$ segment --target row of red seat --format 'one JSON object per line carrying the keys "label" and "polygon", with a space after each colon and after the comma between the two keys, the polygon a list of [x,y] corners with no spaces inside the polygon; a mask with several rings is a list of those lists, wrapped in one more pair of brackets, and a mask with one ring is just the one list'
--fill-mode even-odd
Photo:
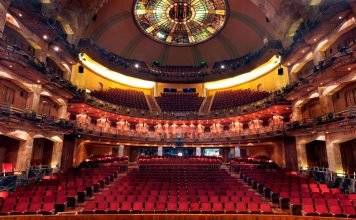
{"label": "row of red seat", "polygon": [[89,201],[85,206],[81,213],[85,214],[89,214],[122,213],[232,213],[250,213],[259,214],[257,213],[269,214],[273,213],[271,206],[267,203],[259,203],[251,202],[247,203],[243,202],[236,202],[238,203],[230,202],[225,203],[217,202],[212,203],[210,202],[205,202],[201,203],[195,202],[194,203],[182,202],[178,203],[174,202],[130,202],[123,202]]}
{"label": "row of red seat", "polygon": [[346,217],[356,217],[356,195],[352,194],[348,195],[342,194],[338,188],[331,189],[325,184],[318,184],[313,180],[306,177],[288,173],[281,170],[271,170],[258,168],[258,166],[254,164],[240,164],[236,163],[232,165],[235,170],[239,170],[241,178],[245,180],[250,185],[260,193],[265,195],[266,198],[270,198],[274,202],[279,203],[282,208],[289,208],[293,214],[295,214],[329,216]]}
{"label": "row of red seat", "polygon": [[170,157],[150,156],[140,156],[137,161],[139,165],[147,165],[151,164],[158,165],[167,165],[171,166],[176,165],[215,165],[213,164],[221,165],[223,160],[221,157]]}
{"label": "row of red seat", "polygon": [[106,185],[114,180],[118,176],[118,172],[122,172],[126,170],[122,168],[121,164],[117,163],[103,164],[102,162],[98,168],[83,168],[78,171],[74,171],[61,174],[54,178],[49,178],[41,181],[40,183],[17,188],[16,191],[9,193],[2,198],[2,203],[0,211],[0,214],[4,215],[33,214],[53,214],[58,211],[64,211],[66,207],[74,207],[78,203],[84,202],[86,198],[91,197],[93,192],[97,192]]}
{"label": "row of red seat", "polygon": [[104,101],[117,105],[123,106],[131,108],[148,110],[149,108],[146,100],[145,95],[143,92],[131,90],[125,90],[114,88],[116,89],[110,89],[103,91],[94,91],[90,94],[93,96]]}
{"label": "row of red seat", "polygon": [[211,110],[215,110],[230,109],[256,102],[265,98],[269,96],[269,92],[264,92],[248,90],[233,90],[229,91],[224,91],[218,92],[215,94],[211,108]]}
{"label": "row of red seat", "polygon": [[162,111],[167,112],[195,112],[199,111],[200,107],[204,100],[204,97],[199,97],[198,94],[182,93],[162,93],[160,97],[156,97],[156,100],[160,107]]}
{"label": "row of red seat", "polygon": [[261,196],[250,190],[250,188],[241,183],[235,178],[230,176],[226,171],[220,170],[207,170],[203,168],[200,170],[190,170],[170,169],[164,166],[164,168],[147,170],[145,169],[134,170],[111,186],[100,195],[95,196],[94,200],[86,203],[81,213],[133,213],[150,212],[163,213],[167,212],[186,213],[257,213],[273,213],[269,203],[263,202]]}

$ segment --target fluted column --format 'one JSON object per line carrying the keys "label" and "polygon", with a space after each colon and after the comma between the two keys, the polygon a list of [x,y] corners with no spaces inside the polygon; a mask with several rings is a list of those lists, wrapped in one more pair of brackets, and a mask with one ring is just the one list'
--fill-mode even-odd
{"label": "fluted column", "polygon": [[298,168],[307,168],[308,166],[307,155],[306,150],[306,146],[305,142],[303,142],[299,139],[297,137],[296,144],[297,156],[298,164]]}
{"label": "fluted column", "polygon": [[241,156],[241,150],[240,146],[238,146],[234,148],[234,157],[236,158],[240,158]]}
{"label": "fluted column", "polygon": [[201,156],[201,147],[196,147],[196,156]]}
{"label": "fluted column", "polygon": [[124,145],[120,145],[119,148],[118,155],[119,157],[123,157],[124,155],[125,146]]}
{"label": "fluted column", "polygon": [[158,156],[163,156],[163,147],[158,147]]}
{"label": "fluted column", "polygon": [[54,168],[58,168],[58,170],[61,166],[61,160],[63,148],[63,141],[55,141],[53,145],[53,149],[51,163],[51,167]]}
{"label": "fluted column", "polygon": [[334,143],[330,140],[326,139],[326,146],[327,156],[328,160],[329,170],[333,172],[340,173],[343,171],[342,159],[340,150],[340,146],[338,143]]}
{"label": "fluted column", "polygon": [[33,84],[32,87],[33,90],[28,99],[27,108],[30,110],[35,111],[33,112],[38,112],[39,108],[41,92],[42,88],[42,86],[37,84]]}
{"label": "fluted column", "polygon": [[20,142],[18,153],[17,160],[15,168],[16,171],[21,171],[19,172],[25,171],[30,167],[33,149],[33,145],[34,139],[31,137],[27,138],[29,139]]}

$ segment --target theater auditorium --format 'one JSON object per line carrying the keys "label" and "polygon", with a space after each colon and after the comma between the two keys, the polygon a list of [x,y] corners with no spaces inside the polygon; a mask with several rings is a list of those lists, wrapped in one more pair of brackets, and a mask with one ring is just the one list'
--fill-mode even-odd
{"label": "theater auditorium", "polygon": [[356,219],[356,0],[0,0],[0,219],[15,220],[260,220],[285,220]]}

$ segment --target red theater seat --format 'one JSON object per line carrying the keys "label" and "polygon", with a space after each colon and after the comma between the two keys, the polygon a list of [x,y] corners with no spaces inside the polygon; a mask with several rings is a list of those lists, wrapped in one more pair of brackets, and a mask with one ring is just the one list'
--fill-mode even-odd
{"label": "red theater seat", "polygon": [[144,208],[144,212],[153,213],[155,210],[155,204],[151,202],[146,202]]}
{"label": "red theater seat", "polygon": [[221,203],[213,203],[213,205],[212,209],[214,213],[224,213],[224,211],[223,204]]}
{"label": "red theater seat", "polygon": [[95,211],[97,207],[97,202],[95,201],[88,201],[84,206],[83,210],[82,211],[83,214],[93,214]]}
{"label": "red theater seat", "polygon": [[207,202],[203,202],[202,204],[201,202],[201,211],[204,213],[211,213],[212,209],[211,204]]}
{"label": "red theater seat", "polygon": [[272,209],[270,205],[271,204],[265,203],[261,203],[260,206],[261,213],[268,214],[269,214],[273,213]]}
{"label": "red theater seat", "polygon": [[231,202],[227,202],[229,203],[225,203],[224,208],[226,213],[236,213],[235,203]]}
{"label": "red theater seat", "polygon": [[131,202],[122,202],[120,208],[119,212],[122,213],[130,213],[132,209],[132,206]]}
{"label": "red theater seat", "polygon": [[167,212],[172,213],[178,212],[178,208],[177,203],[171,203],[173,202],[167,204]]}
{"label": "red theater seat", "polygon": [[248,213],[248,210],[245,203],[243,202],[240,202],[236,203],[236,208],[238,213]]}
{"label": "red theater seat", "polygon": [[54,214],[55,210],[54,205],[54,203],[44,203],[42,206],[42,208],[40,212],[42,214],[46,214],[51,215],[49,214]]}
{"label": "red theater seat", "polygon": [[120,203],[116,202],[110,202],[108,205],[107,213],[111,214],[115,214],[119,212],[120,208]]}
{"label": "red theater seat", "polygon": [[189,211],[189,204],[186,202],[182,202],[184,203],[179,203],[178,205],[178,209],[180,213],[188,213]]}

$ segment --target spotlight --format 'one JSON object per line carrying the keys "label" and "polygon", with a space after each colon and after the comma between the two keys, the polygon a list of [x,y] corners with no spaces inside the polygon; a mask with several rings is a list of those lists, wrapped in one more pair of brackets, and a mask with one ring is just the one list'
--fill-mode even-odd
{"label": "spotlight", "polygon": [[134,66],[137,70],[140,66],[137,62]]}
{"label": "spotlight", "polygon": [[60,49],[58,46],[55,46],[53,47],[54,51],[58,52]]}
{"label": "spotlight", "polygon": [[21,13],[17,14],[20,16],[18,17],[23,17],[23,14]]}
{"label": "spotlight", "polygon": [[43,39],[46,40],[48,40],[48,36],[47,35],[43,35]]}
{"label": "spotlight", "polygon": [[220,67],[221,69],[225,69],[225,65],[221,65]]}

